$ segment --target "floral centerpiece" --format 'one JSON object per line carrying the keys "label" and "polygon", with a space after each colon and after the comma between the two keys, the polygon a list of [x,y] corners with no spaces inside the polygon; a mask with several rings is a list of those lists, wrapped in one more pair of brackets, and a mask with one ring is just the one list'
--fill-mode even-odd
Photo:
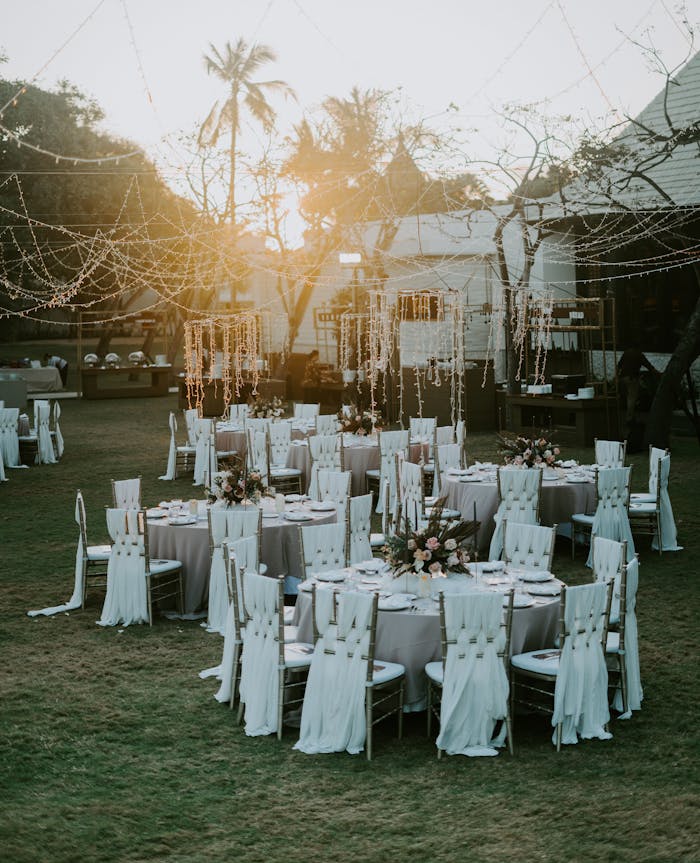
{"label": "floral centerpiece", "polygon": [[284,406],[282,401],[278,396],[274,396],[270,399],[266,399],[258,396],[249,406],[249,416],[253,418],[278,419],[284,415]]}
{"label": "floral centerpiece", "polygon": [[352,404],[338,412],[338,417],[341,427],[342,432],[364,435],[372,434],[374,430],[383,426],[383,420],[381,414],[375,411],[365,410],[360,411],[356,405]]}
{"label": "floral centerpiece", "polygon": [[450,572],[465,573],[470,558],[463,545],[466,539],[475,535],[478,526],[475,522],[455,521],[442,521],[442,514],[445,498],[440,498],[432,508],[431,514],[425,527],[418,529],[411,528],[407,518],[403,530],[388,538],[384,551],[385,559],[392,568],[395,577],[411,574],[415,574],[422,578],[436,577]]}
{"label": "floral centerpiece", "polygon": [[209,500],[213,503],[221,502],[227,507],[247,501],[258,503],[267,490],[263,483],[260,472],[256,470],[248,471],[242,459],[236,459],[228,465],[226,470],[215,475],[213,485],[206,489]]}
{"label": "floral centerpiece", "polygon": [[528,438],[524,436],[514,436],[506,434],[498,434],[499,450],[507,464],[525,467],[551,467],[558,461],[560,453],[559,445],[550,440],[551,432],[541,431],[539,437]]}

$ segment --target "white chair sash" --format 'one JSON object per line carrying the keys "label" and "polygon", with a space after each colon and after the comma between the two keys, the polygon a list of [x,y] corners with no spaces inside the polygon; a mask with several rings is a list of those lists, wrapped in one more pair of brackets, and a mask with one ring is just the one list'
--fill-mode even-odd
{"label": "white chair sash", "polygon": [[498,736],[494,737],[495,725],[507,716],[509,685],[502,658],[497,655],[505,649],[505,632],[501,625],[502,613],[502,598],[500,594],[446,594],[444,598],[445,606],[445,623],[447,639],[456,643],[448,644],[443,683],[439,734],[436,743],[450,755],[460,754],[474,756],[497,754],[496,747],[505,745],[505,722]]}
{"label": "white chair sash", "polygon": [[248,446],[250,457],[249,465],[251,469],[255,469],[260,472],[263,485],[268,486],[270,481],[269,477],[268,438],[266,431],[255,431],[251,429],[249,432],[249,446]]}
{"label": "white chair sash", "polygon": [[209,468],[209,448],[212,431],[212,421],[209,419],[195,419],[193,424],[195,440],[195,452],[194,475],[193,485],[197,486],[204,485],[207,472]]}
{"label": "white chair sash", "polygon": [[197,408],[189,409],[184,411],[185,422],[189,445],[196,448],[197,439],[195,429],[195,423],[199,416]]}
{"label": "white chair sash", "polygon": [[613,589],[609,619],[611,623],[618,624],[620,616],[621,571],[624,564],[624,543],[593,535],[592,540],[592,555],[593,575],[595,580],[607,584],[613,580]]}
{"label": "white chair sash", "polygon": [[311,472],[308,491],[309,496],[313,499],[319,500],[318,473],[319,469],[334,470],[340,470],[340,442],[337,434],[321,435],[317,434],[308,438],[309,453],[311,460]]}
{"label": "white chair sash", "polygon": [[[636,599],[638,584],[639,567],[637,557],[627,564],[626,581],[624,637],[625,647],[624,662],[626,675],[628,711],[617,718],[624,719],[632,718],[632,711],[641,710],[641,703],[643,699],[643,691],[641,681],[638,644],[638,631],[636,615]],[[613,707],[620,712],[623,708],[621,689],[618,686],[613,702]],[[619,585],[618,587],[618,606],[619,604]]]}
{"label": "white chair sash", "polygon": [[337,433],[338,429],[338,420],[336,414],[319,415],[316,418],[316,433],[320,435],[333,435]]}
{"label": "white chair sash", "polygon": [[554,529],[549,527],[506,521],[504,531],[504,559],[515,566],[527,569],[549,569],[551,551],[554,534]]}
{"label": "white chair sash", "polygon": [[250,409],[248,403],[241,403],[237,404],[229,404],[229,418],[233,421],[242,421],[248,418]]}
{"label": "white chair sash", "polygon": [[498,472],[498,478],[501,499],[494,517],[495,527],[490,546],[489,555],[489,560],[496,560],[500,558],[503,548],[503,521],[531,524],[537,524],[537,516],[542,474],[540,470],[535,468],[526,469],[500,468]]}
{"label": "white chair sash", "polygon": [[245,707],[245,733],[250,736],[268,735],[277,732],[277,709],[279,694],[279,646],[278,642],[279,628],[279,590],[277,580],[247,572],[243,576],[243,593],[246,621],[243,643],[240,690],[240,698]]}
{"label": "white chair sash", "polygon": [[167,466],[165,474],[159,477],[160,480],[174,480],[176,467],[176,440],[177,424],[176,417],[174,412],[170,412],[169,417],[170,441]]}
{"label": "white chair sash", "polygon": [[[660,467],[658,480],[659,484],[660,523],[661,531],[661,551],[679,551],[683,548],[677,544],[677,532],[671,503],[668,491],[668,482],[670,470],[670,455],[666,455],[660,461]],[[655,534],[652,540],[652,548],[659,549],[659,537]]]}
{"label": "white chair sash", "polygon": [[2,450],[3,462],[6,467],[20,467],[18,428],[19,412],[19,408],[0,408],[0,449]]}
{"label": "white chair sash", "polygon": [[349,553],[349,563],[352,565],[372,558],[372,549],[370,541],[372,506],[372,494],[369,494],[350,498],[348,511]]}
{"label": "white chair sash", "polygon": [[[567,588],[565,612],[565,636],[560,655],[559,668],[556,681],[552,725],[562,724],[562,743],[567,744],[577,743],[579,734],[584,739],[591,738],[608,739],[612,736],[604,727],[610,718],[607,693],[608,675],[603,650],[602,640],[607,599],[607,587],[603,582]],[[556,730],[551,740],[556,743]]]}
{"label": "white chair sash", "polygon": [[[365,690],[373,604],[374,598],[367,594],[350,591],[339,595],[337,602],[337,625],[327,625],[316,645],[310,668],[302,711],[300,737],[294,748],[307,754],[314,754],[346,751],[351,754],[358,754],[363,750],[366,737]],[[317,604],[321,604],[323,618],[328,619],[328,607],[332,602],[332,592],[321,590],[316,593]]]}
{"label": "white chair sash", "polygon": [[311,525],[300,528],[306,578],[312,573],[344,568],[346,564],[346,528],[345,523],[332,523],[334,524]]}
{"label": "white chair sash", "polygon": [[60,402],[57,399],[53,404],[53,419],[56,455],[59,460],[62,456],[65,448],[59,421],[61,414]]}
{"label": "white chair sash", "polygon": [[37,447],[36,464],[55,464],[57,460],[55,455],[53,443],[50,430],[50,403],[44,400],[35,402],[35,420],[36,424],[35,428],[37,436]]}
{"label": "white chair sash", "polygon": [[[407,457],[409,444],[409,431],[403,431],[395,431],[381,432],[379,437],[380,457],[380,476],[379,481],[380,489],[383,488],[384,480],[389,480],[390,502],[391,511],[394,511],[396,504],[397,487],[396,466],[396,453],[402,453]],[[382,514],[384,510],[384,495],[379,495],[375,510],[378,514]]]}
{"label": "white chair sash", "polygon": [[86,528],[85,521],[84,501],[80,492],[76,495],[75,514],[75,520],[79,527],[78,542],[76,552],[74,572],[74,586],[72,595],[67,603],[53,607],[49,607],[39,610],[30,610],[27,616],[34,617],[39,615],[48,616],[77,609],[82,606],[83,586],[83,546],[82,535]]}
{"label": "white chair sash", "polygon": [[624,465],[624,444],[618,441],[604,440],[595,440],[595,457],[596,463],[599,467],[608,468],[622,468]]}
{"label": "white chair sash", "polygon": [[296,403],[294,406],[294,418],[299,419],[312,419],[318,416],[320,412],[320,404],[316,403]]}
{"label": "white chair sash", "polygon": [[[260,510],[256,507],[243,507],[235,510],[209,510],[210,527],[212,548],[210,570],[208,602],[207,631],[224,635],[229,602],[226,570],[223,551],[223,543],[230,543],[245,537],[252,537],[257,545],[260,520]],[[257,560],[254,568],[257,570]],[[244,560],[243,565],[248,565]]]}
{"label": "white chair sash", "polygon": [[[627,557],[629,562],[634,558],[635,550],[627,509],[629,498],[629,482],[631,467],[599,469],[597,477],[597,493],[598,501],[592,525],[592,535],[627,543]],[[587,560],[587,567],[592,565],[592,549]]]}
{"label": "white chair sash", "polygon": [[271,423],[268,427],[270,454],[270,461],[272,465],[279,466],[286,466],[289,449],[291,442],[291,422],[286,421]]}
{"label": "white chair sash", "polygon": [[328,501],[345,502],[350,495],[351,471],[339,471],[324,469],[319,469],[317,473],[317,482],[318,500],[323,501]]}
{"label": "white chair sash", "polygon": [[127,626],[133,623],[148,623],[147,587],[145,575],[146,569],[144,538],[138,529],[139,510],[112,508],[107,510],[107,526],[112,542],[112,548],[108,564],[107,577],[107,590],[100,620],[96,622],[101,626],[111,626],[119,624]]}

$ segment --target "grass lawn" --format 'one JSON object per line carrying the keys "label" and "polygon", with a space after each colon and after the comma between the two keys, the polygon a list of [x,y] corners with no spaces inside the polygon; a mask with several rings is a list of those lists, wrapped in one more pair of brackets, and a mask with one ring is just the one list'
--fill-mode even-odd
{"label": "grass lawn", "polygon": [[[638,612],[645,705],[632,721],[612,723],[613,740],[585,742],[556,754],[546,720],[515,721],[515,757],[436,759],[434,743],[424,737],[424,715],[408,717],[404,741],[393,739],[393,726],[379,729],[373,763],[344,754],[311,757],[291,751],[296,732],[288,729],[283,740],[247,738],[228,709],[213,700],[217,682],[198,679],[197,671],[217,663],[222,639],[206,633],[198,622],[157,621],[153,628],[134,626],[122,631],[97,628],[102,596],[92,593],[86,611],[29,619],[25,611],[65,601],[71,594],[77,529],[73,520],[75,489],[81,487],[86,499],[90,542],[105,541],[103,506],[110,504],[110,479],[142,475],[145,504],[172,496],[192,497],[191,481],[159,482],[167,457],[167,416],[176,399],[170,398],[62,402],[66,456],[59,465],[9,471],[9,482],[0,485],[2,694],[0,704],[0,856],[9,863],[81,861],[287,861],[293,863],[408,860],[413,861],[686,861],[698,860],[697,716],[700,519],[698,508],[700,476],[697,441],[681,438],[674,442],[670,491],[684,552],[657,556],[642,539]],[[555,571],[571,584],[589,578],[580,555],[572,565],[567,544],[557,548]],[[469,439],[473,457],[494,457],[492,435]],[[646,482],[646,456],[633,456],[633,486],[639,491]]]}

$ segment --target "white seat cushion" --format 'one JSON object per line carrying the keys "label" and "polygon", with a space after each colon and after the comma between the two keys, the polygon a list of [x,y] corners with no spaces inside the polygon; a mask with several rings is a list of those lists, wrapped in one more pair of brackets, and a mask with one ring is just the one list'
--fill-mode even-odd
{"label": "white seat cushion", "polygon": [[288,644],[297,642],[298,627],[294,625],[284,625],[284,638],[285,644]]}
{"label": "white seat cushion", "polygon": [[[461,519],[462,516],[460,511],[455,509],[451,509],[446,507],[442,509],[442,519]],[[432,513],[432,507],[428,507],[425,512],[428,517],[430,517]]]}
{"label": "white seat cushion", "polygon": [[579,513],[571,516],[571,521],[581,524],[587,525],[592,527],[594,519],[594,515]]}
{"label": "white seat cushion", "polygon": [[365,471],[365,473],[367,477],[379,479],[380,477],[380,471],[377,469],[369,469]]}
{"label": "white seat cushion", "polygon": [[423,469],[424,473],[434,473],[435,468],[434,463],[431,462],[423,465]]}
{"label": "white seat cushion", "polygon": [[655,503],[656,499],[655,495],[648,493],[631,493],[630,499],[635,502],[651,502]]}
{"label": "white seat cushion", "polygon": [[378,548],[384,546],[386,543],[386,539],[384,533],[370,533],[370,544],[372,548]]}
{"label": "white seat cushion", "polygon": [[606,647],[606,653],[619,653],[619,632],[608,632]]}
{"label": "white seat cushion", "polygon": [[443,665],[442,661],[432,661],[434,662],[427,663],[425,667],[425,673],[430,679],[432,681],[437,684],[442,685],[444,676]]}
{"label": "white seat cushion", "polygon": [[271,474],[274,476],[301,476],[301,469],[282,467],[273,466],[271,469]]}
{"label": "white seat cushion", "polygon": [[372,686],[381,685],[402,676],[405,672],[404,666],[397,663],[385,662],[381,660],[375,660],[373,667],[372,680],[366,682],[366,686]]}
{"label": "white seat cushion", "polygon": [[108,560],[111,552],[111,545],[98,545],[96,546],[88,546],[86,555],[88,560],[100,561],[104,561]]}
{"label": "white seat cushion", "polygon": [[284,658],[285,666],[289,668],[296,668],[310,666],[314,648],[311,644],[299,642],[285,643],[284,650]]}
{"label": "white seat cushion", "polygon": [[629,516],[633,517],[636,515],[645,515],[654,514],[656,511],[656,501],[652,502],[644,502],[636,503],[629,511]]}
{"label": "white seat cushion", "polygon": [[151,574],[159,574],[173,570],[173,571],[182,567],[182,563],[177,560],[156,559],[156,560],[151,559],[149,565]]}
{"label": "white seat cushion", "polygon": [[542,648],[542,649],[515,655],[511,657],[511,663],[514,668],[535,673],[554,676],[558,673],[560,653],[559,649],[549,648]]}
{"label": "white seat cushion", "polygon": [[176,447],[176,451],[181,453],[194,454],[196,453],[196,447],[188,445],[181,445]]}

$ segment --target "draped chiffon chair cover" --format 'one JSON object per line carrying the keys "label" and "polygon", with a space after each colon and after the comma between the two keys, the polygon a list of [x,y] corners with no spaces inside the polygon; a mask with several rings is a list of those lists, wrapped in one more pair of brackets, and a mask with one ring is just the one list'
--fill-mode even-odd
{"label": "draped chiffon chair cover", "polygon": [[633,493],[629,496],[632,502],[655,502],[657,498],[657,488],[659,461],[668,455],[668,450],[663,449],[650,445],[649,450],[649,466],[647,492]]}
{"label": "draped chiffon chair cover", "polygon": [[453,443],[437,444],[435,451],[436,478],[439,484],[433,487],[433,495],[439,495],[445,481],[446,475],[449,470],[459,470],[463,468],[463,457],[462,450],[459,444]]}
{"label": "draped chiffon chair cover", "polygon": [[249,433],[248,452],[249,450],[249,468],[254,469],[260,472],[263,485],[268,486],[270,483],[270,471],[268,445],[268,437],[266,431],[255,431],[251,429]]}
{"label": "draped chiffon chair cover", "polygon": [[320,403],[296,403],[294,406],[294,419],[315,419],[320,413]]}
{"label": "draped chiffon chair cover", "polygon": [[[208,597],[207,631],[224,635],[229,602],[223,545],[243,538],[252,537],[257,544],[260,540],[262,511],[255,506],[218,510],[212,509],[208,510],[210,549],[210,571]],[[259,566],[256,560],[255,572]]]}
{"label": "draped chiffon chair cover", "polygon": [[608,702],[608,676],[602,641],[606,626],[607,586],[600,582],[595,582],[566,589],[564,619],[565,632],[560,654],[555,687],[552,723],[555,729],[552,739],[556,744],[556,726],[562,724],[562,744],[576,744],[579,737],[584,739],[597,738],[603,740],[613,737],[605,728],[610,718]]}
{"label": "draped chiffon chair cover", "polygon": [[372,548],[370,540],[371,532],[372,500],[372,494],[368,494],[350,498],[348,510],[348,544],[349,564],[351,565],[372,559]]}
{"label": "draped chiffon chair cover", "polygon": [[527,524],[537,524],[539,519],[539,502],[542,480],[542,471],[534,468],[529,469],[499,468],[498,476],[499,505],[494,516],[495,527],[489,550],[489,560],[500,560],[503,547],[503,520]]}
{"label": "draped chiffon chair cover", "polygon": [[175,413],[171,411],[169,417],[168,421],[170,433],[170,437],[167,466],[165,474],[159,477],[160,480],[174,480],[176,476],[177,443],[176,442],[177,422]]}
{"label": "draped chiffon chair cover", "polygon": [[[473,593],[469,594],[444,594],[445,625],[448,644],[445,660],[440,717],[440,731],[435,745],[450,755],[485,756],[497,754],[497,747],[504,746],[506,735],[505,720],[508,714],[509,682],[502,658],[507,635],[502,624],[502,594]],[[499,721],[501,725],[498,735],[493,735]]]}
{"label": "draped chiffon chair cover", "polygon": [[311,461],[311,470],[309,483],[308,494],[312,499],[318,500],[318,473],[319,469],[342,470],[340,439],[338,434],[324,435],[317,434],[308,438],[309,453]]}
{"label": "draped chiffon chair cover", "polygon": [[121,509],[139,509],[141,504],[141,477],[129,478],[131,479],[112,481],[113,501],[114,508]]}
{"label": "draped chiffon chair cover", "polygon": [[[409,433],[406,429],[402,431],[383,431],[379,433],[380,465],[378,476],[380,490],[382,489],[385,480],[389,481],[389,494],[391,511],[394,511],[396,504],[397,487],[396,460],[397,453],[401,453],[407,458],[409,445]],[[384,495],[379,493],[375,510],[378,514],[382,514],[384,510]],[[372,476],[377,474],[369,469],[366,476]]]}
{"label": "draped chiffon chair cover", "polygon": [[375,596],[350,590],[337,597],[334,624],[333,617],[334,594],[331,590],[316,591],[316,624],[319,634],[312,658],[302,710],[300,736],[294,748],[307,754],[316,754],[346,751],[350,754],[358,754],[363,751],[367,732],[365,705],[366,686]]}
{"label": "draped chiffon chair cover", "polygon": [[199,411],[195,408],[183,410],[188,441],[191,447],[196,447],[196,441],[195,422],[199,417]]}
{"label": "draped chiffon chair cover", "polygon": [[409,420],[409,429],[411,440],[418,440],[422,442],[428,442],[430,451],[432,449],[437,421],[435,417],[430,418],[418,417],[411,417]]}
{"label": "draped chiffon chair cover", "polygon": [[[592,535],[598,536],[626,543],[628,561],[634,558],[635,550],[627,509],[629,501],[629,485],[631,468],[605,468],[597,471],[597,504],[591,531]],[[589,552],[586,566],[591,566],[593,552]]]}
{"label": "draped chiffon chair cover", "polygon": [[285,467],[291,442],[291,423],[287,421],[273,422],[268,426],[269,444],[269,454],[270,464],[277,467]]}
{"label": "draped chiffon chair cover", "polygon": [[352,474],[350,471],[341,471],[324,469],[320,469],[317,474],[317,488],[319,501],[332,501],[341,504],[344,512],[350,495],[350,490]]}
{"label": "draped chiffon chair cover", "polygon": [[37,437],[37,447],[36,464],[53,464],[57,463],[50,427],[51,408],[49,401],[42,400],[41,403],[35,402],[35,429]]}
{"label": "draped chiffon chair cover", "polygon": [[513,522],[504,520],[504,541],[503,558],[507,564],[529,570],[551,571],[556,530],[556,526],[550,527]]}
{"label": "draped chiffon chair cover", "polygon": [[338,419],[336,414],[319,414],[316,418],[316,433],[322,435],[332,435],[337,433],[338,429]]}
{"label": "draped chiffon chair cover", "polygon": [[626,450],[626,443],[624,442],[610,440],[596,439],[594,443],[595,463],[602,468],[620,468],[624,467],[625,454]]}
{"label": "draped chiffon chair cover", "polygon": [[213,431],[213,423],[211,419],[206,419],[198,418],[194,420],[193,425],[195,444],[195,455],[193,485],[198,486],[205,484],[206,476],[209,470],[210,454],[210,441]]}
{"label": "draped chiffon chair cover", "polygon": [[398,489],[397,494],[401,504],[401,511],[403,518],[407,520],[413,529],[417,529],[420,521],[424,516],[423,472],[420,465],[409,462],[399,456],[398,461]]}
{"label": "draped chiffon chair cover", "polygon": [[[597,583],[613,584],[609,618],[610,626],[619,626],[621,617],[621,604],[624,609],[624,659],[627,695],[627,711],[618,717],[622,719],[631,718],[633,710],[640,710],[643,694],[640,671],[638,644],[638,629],[636,615],[636,600],[639,566],[637,557],[627,564],[624,543],[595,536],[592,540],[593,575]],[[613,646],[616,653],[619,645],[619,634],[612,632],[608,635],[607,650]],[[617,687],[613,703],[614,708],[621,712],[623,708],[621,686]],[[625,566],[625,597],[622,603],[622,573]]]}
{"label": "draped chiffon chair cover", "polygon": [[346,567],[346,547],[347,535],[345,522],[299,527],[303,564],[306,578],[310,577],[312,573],[340,569]]}
{"label": "draped chiffon chair cover", "polygon": [[53,404],[53,433],[55,441],[55,448],[56,456],[59,460],[61,459],[65,449],[65,445],[59,422],[61,414],[60,402],[56,399]]}
{"label": "draped chiffon chair cover", "polygon": [[242,596],[241,579],[243,572],[258,573],[259,563],[257,536],[248,536],[228,542],[224,562],[227,584],[227,609],[221,662],[219,666],[201,672],[200,677],[216,676],[222,682],[214,697],[220,703],[231,703],[235,678],[242,645],[242,636],[245,620]]}
{"label": "draped chiffon chair cover", "polygon": [[0,408],[0,449],[2,450],[3,462],[6,467],[19,467],[20,463],[18,430],[19,412],[19,408]]}
{"label": "draped chiffon chair cover", "polygon": [[86,564],[89,557],[101,560],[105,560],[111,551],[109,545],[91,546],[87,545],[87,530],[84,501],[82,494],[79,490],[76,495],[74,517],[79,529],[75,560],[73,593],[67,603],[56,606],[28,612],[28,616],[32,617],[40,615],[48,616],[73,610],[80,608],[83,604],[86,572]]}
{"label": "draped chiffon chair cover", "polygon": [[[659,516],[661,537],[656,533],[652,540],[652,548],[658,550],[660,541],[661,551],[679,551],[683,549],[677,542],[677,531],[668,489],[668,483],[670,472],[670,466],[671,458],[669,454],[659,460],[658,474]],[[642,508],[647,504],[642,503]]]}
{"label": "draped chiffon chair cover", "polygon": [[237,421],[242,422],[248,418],[250,409],[249,405],[247,403],[229,404],[229,419],[232,421]]}
{"label": "draped chiffon chair cover", "polygon": [[108,564],[107,591],[100,619],[97,623],[101,626],[128,625],[135,623],[149,623],[147,592],[144,537],[139,528],[139,509],[109,508],[106,513],[108,531],[112,541],[112,548]]}

